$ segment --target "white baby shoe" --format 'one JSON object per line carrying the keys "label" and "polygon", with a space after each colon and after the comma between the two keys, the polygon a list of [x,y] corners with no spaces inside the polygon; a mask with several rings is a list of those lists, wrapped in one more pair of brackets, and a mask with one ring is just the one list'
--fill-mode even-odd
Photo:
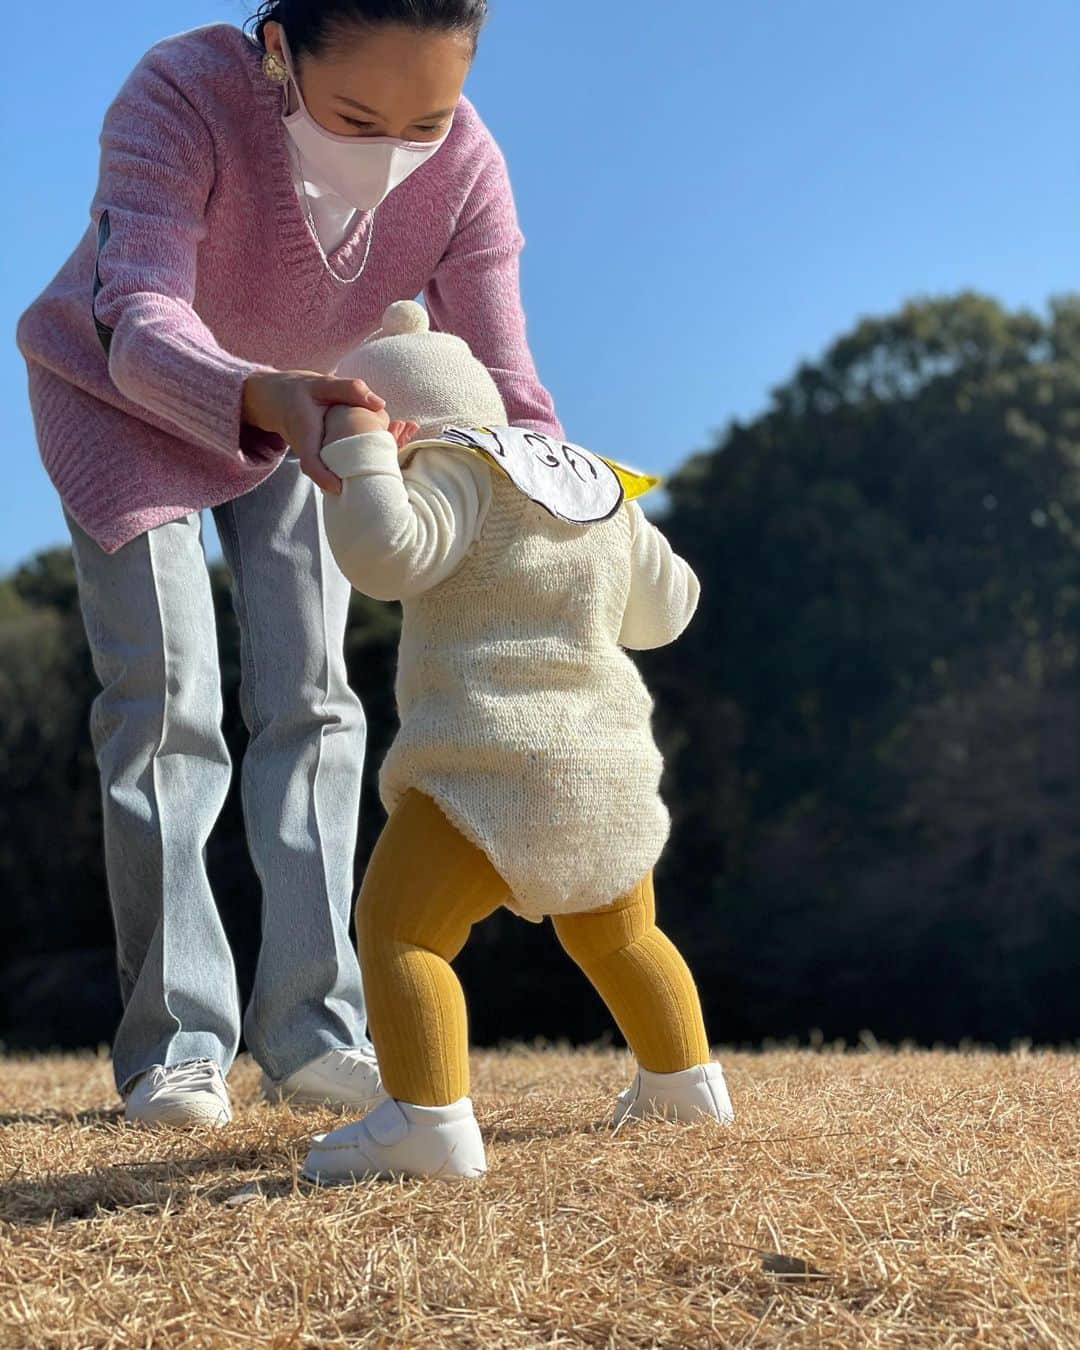
{"label": "white baby shoe", "polygon": [[389,1098],[361,1120],[314,1137],[302,1171],[305,1178],[321,1185],[346,1183],[367,1178],[416,1177],[448,1179],[480,1177],[487,1170],[484,1146],[469,1097],[464,1097],[446,1106],[424,1107]]}
{"label": "white baby shoe", "polygon": [[275,1081],[264,1075],[262,1081],[262,1093],[269,1101],[286,1101],[294,1105],[327,1105],[344,1109],[365,1109],[381,1099],[383,1094],[377,1061],[372,1049],[364,1048],[333,1048],[280,1081]]}
{"label": "white baby shoe", "polygon": [[618,1096],[612,1125],[617,1128],[625,1119],[640,1119],[652,1116],[685,1122],[711,1118],[722,1125],[734,1122],[734,1114],[721,1065],[710,1061],[676,1073],[656,1073],[640,1068],[631,1085]]}
{"label": "white baby shoe", "polygon": [[227,1090],[220,1067],[208,1058],[169,1066],[155,1065],[137,1078],[125,1093],[125,1119],[130,1123],[160,1126],[183,1127],[205,1125],[222,1127],[231,1121],[231,1112]]}

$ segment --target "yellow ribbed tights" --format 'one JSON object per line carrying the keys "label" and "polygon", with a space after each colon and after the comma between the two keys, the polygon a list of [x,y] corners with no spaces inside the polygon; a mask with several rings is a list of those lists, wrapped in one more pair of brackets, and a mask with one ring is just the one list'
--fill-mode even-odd
{"label": "yellow ribbed tights", "polygon": [[[357,933],[367,1007],[384,1083],[391,1096],[422,1106],[448,1105],[469,1092],[467,1022],[463,990],[449,964],[463,948],[472,926],[509,899],[506,885],[484,854],[456,830],[429,797],[410,791],[394,810],[374,850],[357,903]],[[685,962],[668,938],[656,927],[652,879],[649,875],[628,896],[606,909],[553,917],[561,944],[598,990],[642,1068],[661,1073],[680,1071],[708,1060],[709,1052],[697,990]]]}

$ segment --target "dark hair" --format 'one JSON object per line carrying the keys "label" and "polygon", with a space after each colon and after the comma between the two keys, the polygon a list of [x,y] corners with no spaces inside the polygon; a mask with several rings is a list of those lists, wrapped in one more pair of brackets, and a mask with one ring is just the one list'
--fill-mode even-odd
{"label": "dark hair", "polygon": [[291,51],[298,61],[304,54],[319,52],[338,30],[355,25],[369,28],[392,25],[468,33],[475,45],[488,14],[488,0],[264,0],[247,25],[262,45],[265,25],[272,20],[280,23],[284,29]]}

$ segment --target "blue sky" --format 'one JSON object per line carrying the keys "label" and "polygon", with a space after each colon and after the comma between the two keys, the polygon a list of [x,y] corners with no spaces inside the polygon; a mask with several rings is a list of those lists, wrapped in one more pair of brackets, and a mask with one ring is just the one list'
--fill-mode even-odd
{"label": "blue sky", "polygon": [[[1080,287],[1080,76],[1080,8],[1068,0],[666,0],[493,0],[494,16],[468,90],[507,151],[527,239],[524,288],[535,356],[573,439],[662,473],[710,442],[728,421],[760,410],[770,389],[863,314],[889,310],[910,296],[978,287],[1013,305],[1042,306],[1049,294]],[[111,0],[105,7],[77,0],[8,5],[2,54],[3,176],[9,199],[0,265],[0,303],[7,340],[0,353],[9,489],[3,494],[0,569],[65,538],[62,516],[35,452],[22,364],[11,339],[17,314],[54,274],[84,228],[96,177],[98,133],[103,109],[148,45],[175,30],[246,17],[242,0]]]}

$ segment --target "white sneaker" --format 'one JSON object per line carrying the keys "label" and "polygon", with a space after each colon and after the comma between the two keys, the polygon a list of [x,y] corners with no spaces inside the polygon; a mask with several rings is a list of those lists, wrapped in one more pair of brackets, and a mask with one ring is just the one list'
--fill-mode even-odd
{"label": "white sneaker", "polygon": [[625,1119],[639,1119],[654,1116],[685,1122],[710,1118],[722,1124],[731,1124],[735,1119],[721,1064],[710,1062],[680,1072],[665,1074],[655,1073],[639,1068],[633,1083],[618,1096],[612,1125],[617,1128]]}
{"label": "white sneaker", "polygon": [[486,1173],[486,1156],[470,1098],[464,1097],[447,1106],[424,1107],[388,1098],[361,1121],[350,1123],[331,1132],[315,1136],[302,1171],[306,1179],[322,1185],[347,1183],[366,1178],[417,1177],[448,1179],[478,1177]]}
{"label": "white sneaker", "polygon": [[366,1109],[384,1096],[377,1061],[369,1048],[339,1048],[330,1050],[277,1083],[264,1074],[262,1081],[262,1093],[267,1100],[288,1102],[295,1105],[327,1105],[345,1109]]}
{"label": "white sneaker", "polygon": [[220,1067],[210,1059],[192,1060],[175,1066],[155,1065],[136,1079],[133,1085],[125,1094],[125,1119],[130,1123],[179,1127],[203,1125],[226,1126],[232,1118],[227,1089]]}

